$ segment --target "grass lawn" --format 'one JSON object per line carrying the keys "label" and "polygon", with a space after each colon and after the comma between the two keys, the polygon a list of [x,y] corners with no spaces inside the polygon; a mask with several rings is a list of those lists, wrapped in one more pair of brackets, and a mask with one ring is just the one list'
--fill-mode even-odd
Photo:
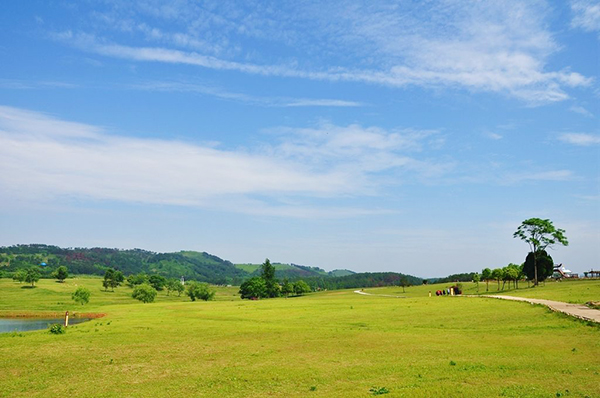
{"label": "grass lawn", "polygon": [[[519,282],[519,289],[509,288],[507,283],[502,290],[502,281],[499,285],[494,281],[490,281],[486,292],[486,282],[480,282],[478,288],[476,283],[468,282],[461,282],[464,294],[469,295],[481,294],[502,295],[502,294],[521,297],[551,300],[583,304],[589,301],[600,301],[600,279],[588,280],[581,279],[577,280],[568,280],[557,282],[558,281],[549,280],[536,287],[528,287],[527,282]],[[444,283],[442,284],[436,284],[407,287],[404,292],[402,287],[369,288],[363,290],[369,293],[393,295],[412,297],[427,297],[430,290],[434,296],[436,290],[442,290],[455,284],[453,283]]]}
{"label": "grass lawn", "polygon": [[[235,295],[237,288],[219,288],[217,302],[189,302],[183,297],[168,297],[161,292],[156,303],[142,304],[128,297],[132,289],[121,287],[114,292],[102,292],[100,278],[79,278],[60,284],[47,280],[34,289],[21,289],[20,285],[6,279],[0,280],[0,313],[77,310],[69,296],[76,284],[88,286],[92,292],[91,302],[81,311],[107,313],[105,317],[72,327],[63,335],[51,335],[46,331],[0,334],[0,396],[15,397],[57,396],[136,397],[163,396],[222,396],[233,397],[292,396],[361,397],[372,396],[371,389],[386,387],[390,396],[511,397],[600,396],[600,328],[553,313],[542,307],[497,300],[428,298],[427,292],[432,286],[406,288],[405,299],[359,295],[350,291],[329,291],[296,298],[241,302]],[[383,293],[403,291],[397,288],[364,290]]]}

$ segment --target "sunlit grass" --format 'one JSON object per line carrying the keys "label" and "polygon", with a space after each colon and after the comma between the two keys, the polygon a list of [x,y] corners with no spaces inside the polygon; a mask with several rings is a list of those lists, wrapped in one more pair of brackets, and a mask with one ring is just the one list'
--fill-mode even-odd
{"label": "sunlit grass", "polygon": [[[503,283],[498,284],[496,281],[490,281],[487,287],[485,282],[479,282],[479,285],[473,282],[459,282],[463,288],[463,294],[467,295],[480,294],[504,294],[513,296],[544,299],[583,304],[589,301],[600,301],[600,279],[588,280],[581,279],[579,280],[559,281],[549,280],[536,287],[532,284],[528,285],[525,281],[519,282],[519,288],[515,290],[514,285],[506,283],[503,290]],[[395,295],[409,297],[426,297],[430,291],[435,297],[435,291],[447,288],[457,283],[440,283],[442,284],[421,285],[408,287],[403,291],[403,287],[368,288],[363,290],[368,293]]]}
{"label": "sunlit grass", "polygon": [[[386,387],[390,397],[468,396],[546,397],[569,391],[570,396],[600,396],[600,329],[550,312],[542,307],[496,300],[428,298],[428,286],[406,288],[405,299],[357,295],[352,290],[324,292],[296,298],[253,301],[242,301],[233,296],[237,288],[219,288],[219,302],[191,302],[186,298],[160,294],[156,303],[142,304],[128,297],[129,288],[117,288],[114,294],[101,292],[100,279],[70,280],[71,287],[42,282],[38,289],[22,289],[11,281],[2,280],[0,284],[0,308],[11,311],[26,308],[30,310],[76,308],[74,304],[62,306],[75,283],[96,286],[88,310],[106,313],[106,317],[69,328],[65,335],[51,335],[44,331],[0,335],[0,396],[20,397],[41,396],[210,396],[256,397],[263,396],[323,396],[328,397],[369,396],[373,387]],[[404,294],[401,287],[366,290]]]}

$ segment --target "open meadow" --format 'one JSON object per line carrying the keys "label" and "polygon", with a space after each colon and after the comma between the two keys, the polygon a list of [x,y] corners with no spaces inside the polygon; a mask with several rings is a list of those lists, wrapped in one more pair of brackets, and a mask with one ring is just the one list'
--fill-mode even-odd
{"label": "open meadow", "polygon": [[[99,278],[69,278],[64,284],[43,280],[32,290],[7,279],[0,279],[0,316],[64,312],[103,313],[104,317],[71,327],[62,335],[52,335],[46,330],[0,334],[0,397],[74,396],[98,397],[203,396],[253,397],[264,396],[296,396],[359,397],[388,392],[386,396],[515,397],[600,397],[600,327],[550,312],[541,306],[489,299],[426,296],[443,285],[409,287],[371,288],[364,292],[405,296],[401,298],[360,295],[350,290],[320,292],[301,297],[254,301],[240,300],[235,287],[219,287],[215,302],[191,302],[187,297],[160,293],[155,303],[143,304],[130,297],[131,289],[125,286],[104,293]],[[600,281],[582,281],[514,291],[507,294],[549,295],[543,298],[580,302],[599,299]],[[77,286],[87,286],[92,292],[90,303],[84,306],[75,305],[69,296]],[[465,284],[466,293],[472,294],[476,285]],[[485,293],[485,283],[479,283],[480,293]],[[490,293],[496,293],[494,284],[490,283]]]}

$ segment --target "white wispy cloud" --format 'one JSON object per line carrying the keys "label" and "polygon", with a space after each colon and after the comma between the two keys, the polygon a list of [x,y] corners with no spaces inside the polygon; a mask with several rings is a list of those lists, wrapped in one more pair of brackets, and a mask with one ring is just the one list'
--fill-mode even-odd
{"label": "white wispy cloud", "polygon": [[600,136],[592,134],[582,133],[563,133],[558,138],[562,141],[571,144],[581,146],[588,146],[600,144]]}
{"label": "white wispy cloud", "polygon": [[[148,46],[121,44],[90,33],[61,32],[53,36],[65,42],[100,55],[137,61],[192,65],[219,70],[232,70],[251,74],[320,80],[361,82],[396,87],[414,85],[426,87],[462,88],[477,92],[493,92],[513,97],[534,105],[569,99],[568,88],[590,85],[592,79],[570,70],[548,70],[546,60],[560,49],[546,23],[547,7],[544,1],[508,1],[499,3],[489,2],[468,3],[459,1],[421,2],[339,2],[332,4],[307,2],[300,5],[285,2],[277,14],[266,4],[247,5],[248,12],[235,12],[228,6],[216,7],[211,13],[185,1],[176,5],[159,3],[152,7],[133,6],[128,16],[138,13],[171,22],[170,31],[150,26],[150,22],[136,23],[135,18],[128,25],[143,33]],[[290,56],[282,58],[263,49],[275,42],[289,50]],[[156,10],[165,8],[170,11],[162,13]]]}
{"label": "white wispy cloud", "polygon": [[577,178],[574,173],[570,170],[566,170],[553,170],[538,172],[531,172],[523,171],[523,172],[507,174],[501,178],[502,182],[506,184],[514,184],[531,181],[569,181]]}
{"label": "white wispy cloud", "polygon": [[[334,206],[325,204],[312,209],[311,200],[367,195],[387,183],[379,172],[404,169],[413,174],[428,172],[429,162],[408,157],[400,152],[419,149],[419,133],[424,137],[430,133],[411,132],[406,134],[356,126],[342,127],[327,125],[319,129],[286,131],[278,145],[265,145],[258,148],[227,150],[208,145],[160,139],[135,138],[111,135],[99,127],[65,121],[42,113],[9,107],[0,107],[0,186],[12,196],[30,199],[38,198],[42,191],[45,198],[61,198],[68,197],[140,203],[208,207],[248,213],[295,216],[327,213]],[[379,213],[386,210],[348,207],[332,211],[330,215],[368,214]],[[289,198],[295,198],[296,205],[290,205]],[[316,151],[322,144],[324,149]]]}
{"label": "white wispy cloud", "polygon": [[500,140],[504,137],[502,135],[492,132],[486,132],[484,135],[488,138],[494,140]]}
{"label": "white wispy cloud", "polygon": [[66,88],[64,89],[78,88],[79,86],[75,84],[71,83],[64,82],[58,81],[29,81],[17,79],[0,79],[0,88],[25,90],[36,89]]}
{"label": "white wispy cloud", "polygon": [[262,97],[227,91],[219,87],[191,82],[157,81],[130,85],[129,88],[152,91],[175,92],[189,92],[213,96],[218,98],[240,102],[262,106],[275,107],[359,107],[365,105],[360,102],[336,99],[302,98],[276,97]]}
{"label": "white wispy cloud", "polygon": [[570,112],[571,111],[587,117],[591,117],[593,118],[594,116],[590,111],[585,108],[581,106],[575,105],[574,105],[569,108]]}
{"label": "white wispy cloud", "polygon": [[596,0],[571,0],[571,8],[573,13],[572,26],[576,28],[580,28],[587,31],[595,31],[600,33],[600,2]]}

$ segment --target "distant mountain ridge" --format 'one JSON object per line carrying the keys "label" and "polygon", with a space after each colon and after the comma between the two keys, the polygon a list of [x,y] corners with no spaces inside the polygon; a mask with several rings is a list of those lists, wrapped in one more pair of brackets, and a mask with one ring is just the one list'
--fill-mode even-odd
{"label": "distant mountain ridge", "polygon": [[[206,252],[184,251],[169,253],[158,253],[141,249],[87,248],[61,248],[57,246],[41,244],[24,244],[0,247],[0,272],[13,272],[18,269],[39,265],[43,275],[49,277],[53,270],[62,265],[66,266],[71,274],[80,274],[103,275],[108,267],[122,271],[125,275],[141,273],[156,274],[171,278],[179,278],[183,276],[186,280],[197,280],[217,284],[227,284],[238,285],[249,278],[260,274],[260,264],[235,264]],[[421,279],[413,276],[396,273],[357,273],[344,269],[336,270],[328,272],[318,267],[290,264],[274,263],[276,270],[276,277],[281,280],[286,279],[292,281],[303,279],[315,288],[325,288],[382,286],[398,283],[403,276],[412,284],[421,283]]]}

